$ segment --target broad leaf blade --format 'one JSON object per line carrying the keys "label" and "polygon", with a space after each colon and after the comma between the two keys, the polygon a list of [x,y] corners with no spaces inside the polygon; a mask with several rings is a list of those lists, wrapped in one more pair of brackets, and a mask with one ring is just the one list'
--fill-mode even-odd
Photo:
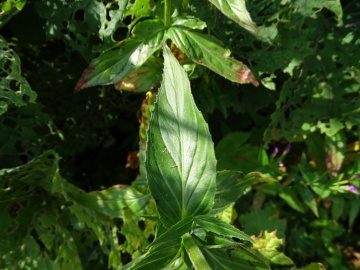
{"label": "broad leaf blade", "polygon": [[239,239],[251,242],[253,242],[253,241],[250,236],[232,226],[225,222],[213,217],[209,216],[200,216],[196,218],[196,223],[201,227],[208,231],[210,231],[217,234],[230,237],[235,237]]}
{"label": "broad leaf blade", "polygon": [[195,105],[190,89],[190,83],[185,72],[174,57],[168,47],[164,46],[164,75],[161,88],[159,92],[148,130],[148,139],[146,157],[146,165],[149,187],[156,202],[160,218],[165,227],[169,227],[186,217],[206,214],[211,208],[213,203],[215,190],[216,164],[212,140],[205,120]]}
{"label": "broad leaf blade", "polygon": [[216,6],[221,12],[229,18],[237,23],[242,27],[251,32],[256,34],[258,31],[258,29],[256,25],[252,20],[246,8],[245,0],[209,0],[212,4]]}
{"label": "broad leaf blade", "polygon": [[112,48],[106,51],[97,58],[93,60],[87,69],[83,73],[74,90],[77,91],[91,86],[112,84],[120,81],[144,64],[144,63],[160,46],[160,42],[163,36],[164,32],[163,24],[157,20],[150,20],[139,23],[133,32],[135,38],[129,38],[122,41]]}
{"label": "broad leaf blade", "polygon": [[220,41],[209,35],[202,34],[188,30],[187,28],[179,26],[173,26],[168,30],[167,35],[175,44],[182,51],[192,60],[197,63],[205,66],[229,80],[238,83],[251,83],[257,87],[259,84],[248,67],[240,61],[230,57],[230,51],[224,48]]}

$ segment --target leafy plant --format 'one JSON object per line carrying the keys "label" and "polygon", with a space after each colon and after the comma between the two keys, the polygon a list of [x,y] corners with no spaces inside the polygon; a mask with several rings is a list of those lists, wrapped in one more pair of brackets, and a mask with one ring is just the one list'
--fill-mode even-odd
{"label": "leafy plant", "polygon": [[[8,1],[1,4],[0,23],[2,30],[0,64],[2,71],[0,94],[0,183],[1,187],[0,264],[3,269],[67,269],[108,268],[131,269],[140,268],[251,269],[264,268],[323,269],[323,265],[336,269],[352,269],[358,267],[358,216],[360,211],[359,196],[359,113],[358,6],[356,1],[342,4],[338,1],[250,1],[234,0],[150,1],[146,0],[126,1]],[[90,91],[79,91],[92,86]]]}

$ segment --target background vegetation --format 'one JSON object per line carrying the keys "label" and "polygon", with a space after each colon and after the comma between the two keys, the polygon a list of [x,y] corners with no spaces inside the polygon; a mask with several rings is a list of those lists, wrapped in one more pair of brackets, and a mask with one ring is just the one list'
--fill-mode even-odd
{"label": "background vegetation", "polygon": [[[8,0],[1,4],[0,66],[1,70],[0,99],[0,269],[95,269],[116,268],[140,256],[154,238],[156,221],[140,217],[156,214],[155,203],[141,184],[143,173],[139,175],[139,163],[136,153],[139,149],[139,122],[144,123],[138,112],[143,108],[143,118],[150,96],[144,103],[146,87],[130,80],[130,84],[96,86],[74,93],[77,83],[92,59],[131,35],[136,24],[150,18],[162,18],[164,12],[161,1],[139,0],[16,1]],[[293,261],[271,261],[273,269],[288,269],[291,264],[301,267],[317,261],[330,269],[360,269],[359,191],[360,183],[360,102],[359,98],[360,78],[360,5],[355,1],[278,0],[246,1],[247,9],[258,30],[254,32],[226,17],[209,2],[200,0],[178,1],[172,3],[174,17],[184,14],[198,18],[208,26],[201,33],[213,35],[230,49],[234,58],[242,60],[252,71],[260,85],[234,83],[203,66],[182,62],[184,56],[174,45],[171,50],[189,74],[194,101],[207,121],[214,142],[218,170],[242,171],[244,175],[257,171],[256,178],[266,181],[244,189],[242,196],[220,217],[249,234],[260,238],[280,241],[275,236],[284,240],[282,251]],[[149,77],[161,80],[162,66],[154,59]],[[129,185],[136,179],[139,188],[123,189],[118,186]],[[137,204],[124,206],[131,198],[137,198]],[[103,199],[115,202],[103,208]]]}

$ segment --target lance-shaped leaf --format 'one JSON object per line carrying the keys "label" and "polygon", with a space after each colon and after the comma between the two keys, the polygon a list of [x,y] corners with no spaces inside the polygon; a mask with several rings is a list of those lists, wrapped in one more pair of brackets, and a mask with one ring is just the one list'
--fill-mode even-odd
{"label": "lance-shaped leaf", "polygon": [[198,247],[197,243],[190,234],[186,233],[183,237],[183,244],[188,256],[189,256],[191,262],[194,269],[198,270],[205,269],[212,269],[208,263],[206,259],[202,253],[199,246]]}
{"label": "lance-shaped leaf", "polygon": [[213,145],[207,125],[202,115],[195,105],[190,89],[190,83],[185,72],[172,54],[168,47],[164,46],[164,74],[161,88],[159,92],[149,127],[146,157],[146,167],[150,191],[156,202],[160,219],[164,226],[168,227],[189,216],[205,214],[211,209],[214,200],[216,175],[216,163]]}
{"label": "lance-shaped leaf", "polygon": [[208,231],[210,231],[217,234],[230,237],[235,237],[239,239],[251,242],[253,242],[250,236],[239,230],[229,224],[214,217],[208,216],[200,216],[196,218],[196,223],[201,227]]}
{"label": "lance-shaped leaf", "polygon": [[212,4],[216,6],[221,12],[229,18],[237,23],[242,27],[251,32],[256,34],[258,31],[258,29],[256,25],[252,20],[249,13],[246,8],[245,0],[209,0]]}
{"label": "lance-shaped leaf", "polygon": [[142,66],[147,59],[160,47],[160,42],[163,38],[164,30],[163,23],[159,20],[147,20],[139,23],[133,30],[133,37],[124,40],[118,43],[117,45],[101,54],[98,58],[94,59],[89,66],[83,73],[76,86],[75,91],[78,91],[85,88],[96,85],[106,85],[121,81],[132,72]]}
{"label": "lance-shaped leaf", "polygon": [[179,251],[181,247],[181,239],[176,238],[165,242],[162,242],[150,248],[149,251],[127,264],[117,269],[121,270],[150,269],[175,269],[171,267],[173,263],[179,256]]}
{"label": "lance-shaped leaf", "polygon": [[225,78],[237,83],[251,83],[256,86],[260,85],[253,75],[251,71],[246,65],[230,56],[230,52],[228,49],[224,48],[222,43],[214,37],[192,31],[185,27],[176,25],[168,29],[167,35],[179,49],[183,51],[193,61],[199,64],[207,67]]}
{"label": "lance-shaped leaf", "polygon": [[77,193],[69,193],[68,196],[75,201],[83,206],[91,209],[102,214],[117,217],[124,217],[124,210],[129,210],[133,213],[142,214],[150,199],[150,196],[145,194],[145,195],[141,193],[132,187],[124,187],[117,185],[105,190],[99,191],[95,191],[81,194]]}

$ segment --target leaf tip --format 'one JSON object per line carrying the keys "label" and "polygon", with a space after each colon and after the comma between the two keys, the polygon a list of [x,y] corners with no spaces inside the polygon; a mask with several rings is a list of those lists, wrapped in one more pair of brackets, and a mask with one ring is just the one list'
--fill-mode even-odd
{"label": "leaf tip", "polygon": [[88,87],[88,76],[93,72],[94,68],[92,66],[88,66],[83,72],[75,87],[74,92],[76,93]]}
{"label": "leaf tip", "polygon": [[257,87],[259,86],[259,83],[249,68],[245,65],[244,65],[240,71],[237,71],[237,74],[241,82],[246,83],[250,83]]}

